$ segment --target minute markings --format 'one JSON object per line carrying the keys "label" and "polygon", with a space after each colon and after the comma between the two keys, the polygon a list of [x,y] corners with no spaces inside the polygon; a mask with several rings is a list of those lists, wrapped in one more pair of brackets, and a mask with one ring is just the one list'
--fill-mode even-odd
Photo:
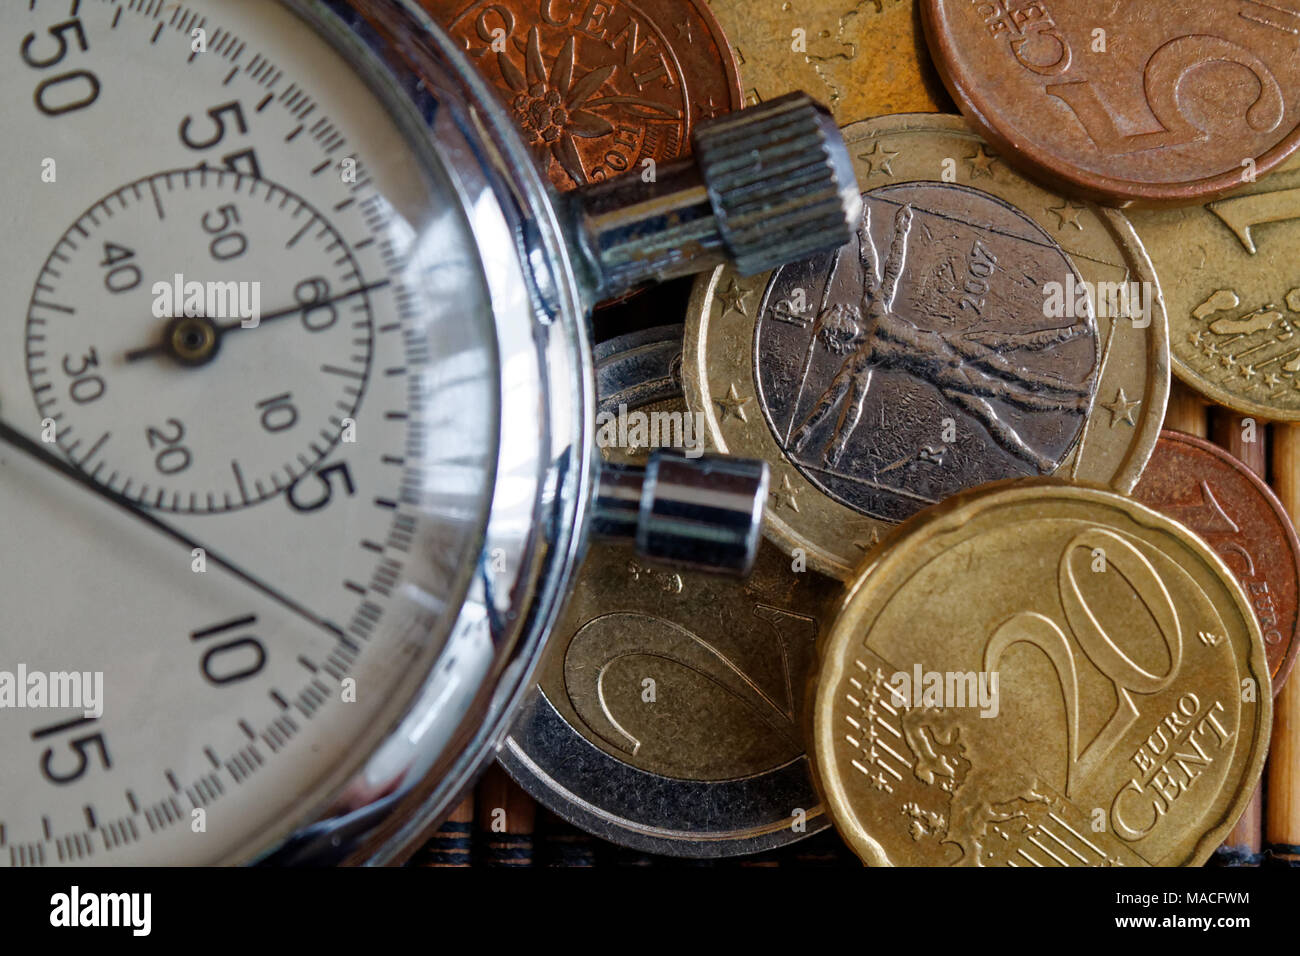
{"label": "minute markings", "polygon": [[[211,452],[231,439],[218,418],[200,413],[163,415],[139,422],[138,431],[114,427],[112,447],[102,447],[96,459],[114,465],[109,471],[138,479],[120,490],[150,489],[149,506],[182,511],[187,498],[200,511],[251,505],[270,498],[295,481],[339,440],[342,419],[355,418],[369,380],[372,337],[354,337],[349,309],[369,315],[371,295],[390,286],[392,279],[365,282],[336,230],[310,205],[273,183],[228,170],[187,168],[139,179],[98,202],[76,222],[56,248],[62,264],[65,250],[78,248],[68,237],[79,232],[90,241],[70,263],[60,265],[61,284],[52,277],[49,260],[38,281],[28,318],[29,379],[40,411],[60,423],[58,441],[70,435],[73,423],[99,436],[110,422],[142,416],[141,410],[123,411],[133,387],[120,373],[125,366],[151,358],[182,365],[174,379],[182,406],[197,386],[209,393],[214,383],[227,395],[210,401],[257,404],[243,413],[239,463],[247,481],[240,483],[227,464],[223,476]],[[292,293],[252,323],[240,317],[210,319],[203,315],[158,320],[149,316],[148,283],[157,273],[181,272],[167,261],[186,240],[149,239],[150,226],[131,228],[129,211],[149,209],[147,223],[157,223],[159,206],[174,230],[206,244],[220,242],[240,253],[259,242],[274,224],[276,204],[260,202],[277,194],[293,200],[287,211],[306,214],[310,225],[330,248],[342,251],[351,266],[341,272],[319,261],[319,242],[303,243],[286,281]],[[302,348],[283,352],[292,380],[265,389],[280,393],[274,400],[250,395],[229,376],[191,383],[183,366],[222,363],[222,343],[233,334],[241,343],[266,324],[271,349],[289,345],[271,330],[286,323],[301,324],[314,350],[333,349],[335,360],[305,364]],[[281,437],[300,442],[313,417],[329,424],[311,444],[315,459],[278,451]],[[132,336],[131,327],[165,331],[156,341],[118,351],[113,336]],[[80,301],[58,301],[42,289],[80,289],[79,296],[96,295],[93,309]],[[107,310],[137,314],[114,322],[92,322],[91,316]],[[104,223],[102,263],[97,238],[85,230],[94,217]],[[58,361],[36,361],[33,353],[63,355],[63,376]],[[121,206],[124,211],[107,220],[92,214]],[[73,460],[95,464],[82,453],[85,441],[72,452]],[[339,413],[324,413],[322,399],[331,398]],[[168,296],[174,310],[180,303],[180,291]],[[120,456],[127,456],[136,464],[122,470]],[[283,401],[283,408],[265,407],[271,401]],[[48,319],[53,312],[76,319]],[[330,385],[342,378],[356,384]],[[148,434],[147,447],[135,436]],[[324,275],[309,275],[324,265]],[[294,281],[295,271],[309,277]]]}
{"label": "minute markings", "polygon": [[[231,94],[235,93],[239,86],[252,87],[250,80],[261,85],[247,101],[245,109],[251,110],[248,115],[251,120],[253,103],[258,103],[258,112],[268,109],[274,101],[274,95],[267,92],[273,87],[278,94],[283,89],[288,78],[281,82],[282,73],[269,61],[257,59],[250,64],[247,57],[240,64],[245,72],[232,81],[227,72],[230,68],[228,64],[223,65],[214,57],[206,57],[195,60],[196,69],[185,72],[195,75],[215,72],[215,76],[209,76],[210,86],[214,86],[224,80],[231,85]],[[130,480],[135,477],[128,466],[119,473],[113,466],[123,464],[115,459],[114,450],[119,443],[129,440],[129,436],[115,428],[111,434],[111,445],[106,444],[99,450],[107,454],[102,455],[97,452],[89,461],[84,453],[91,439],[105,432],[104,428],[92,428],[79,421],[74,411],[69,417],[71,423],[80,425],[80,434],[75,440],[79,443],[76,450],[76,457],[81,461],[86,462],[86,470],[107,476],[111,473],[115,476],[111,479],[120,486],[123,478]],[[181,179],[176,181],[164,184],[159,182],[156,187],[159,195],[156,203],[149,190],[144,189],[145,182],[141,181],[133,198],[142,205],[150,209],[149,221],[154,227],[165,218],[169,231],[178,228],[176,224],[182,217],[178,214],[182,206],[176,202],[174,197],[180,194],[182,187]],[[262,696],[260,702],[267,708],[278,708],[283,711],[299,710],[308,718],[321,706],[318,702],[322,698],[299,696],[300,688],[287,685],[280,685],[285,689],[282,695],[278,690],[268,694],[263,688],[260,692]],[[156,832],[172,826],[177,822],[172,817],[157,800],[148,800],[149,795],[157,798],[158,794],[146,794],[146,798],[137,804],[133,793],[126,801],[131,805],[130,809],[132,813],[153,814],[146,820],[136,816],[132,828],[138,822],[142,831],[145,822],[149,822],[149,830]],[[226,746],[231,742],[223,739],[227,728],[224,724],[218,737],[199,737],[196,742],[201,746],[208,741],[212,741],[213,747],[206,748],[214,769],[221,771],[222,779],[228,789],[239,789],[229,787],[230,778],[234,777],[236,783],[247,782],[248,778],[242,766],[238,768],[243,776],[238,775],[233,772],[227,777],[222,765],[227,758],[235,754],[235,746]],[[291,182],[303,182],[302,176],[310,166],[325,157],[318,154],[314,157],[303,148],[309,145],[301,137],[298,142],[296,157],[290,157],[297,160],[286,164],[284,154],[280,158],[280,164],[276,165],[268,160],[266,164],[268,172],[285,176]],[[75,242],[69,241],[67,245],[61,245],[53,258],[57,260],[61,271],[68,258],[67,253],[71,253],[79,247],[84,247],[85,240],[90,240],[93,246],[94,238],[78,225],[72,232]],[[165,762],[161,758],[153,766],[170,766],[175,768],[180,784],[187,784],[189,775],[198,770],[186,757],[175,754],[167,757]],[[323,153],[341,149],[341,143],[332,138],[322,138],[326,135],[327,127],[322,127],[317,118],[328,109],[329,104],[323,101],[320,108],[311,116],[316,125],[312,127],[313,135],[320,141]],[[178,20],[173,16],[171,26],[165,31],[165,35],[156,38],[159,50],[174,48],[182,54],[175,59],[183,59],[188,50],[173,43],[173,28],[184,36],[184,31],[179,28],[184,25],[183,19],[178,26]],[[97,814],[97,821],[102,828],[114,825],[112,818],[116,812],[124,811],[127,807],[113,808],[114,798],[110,796],[107,805],[97,798],[94,806],[103,810]],[[339,224],[352,226],[351,234],[362,232],[363,237],[354,248],[369,248],[376,245],[376,237],[382,238],[382,226],[372,226],[369,222],[365,225],[374,231],[375,235],[370,235],[357,228],[360,222]],[[372,272],[380,260],[394,270],[391,252],[387,247],[390,243],[384,239],[384,248],[375,248],[364,271]],[[366,615],[363,619],[367,626],[361,636],[374,639],[375,634],[371,633],[370,625],[379,620],[381,606],[370,602],[365,602]],[[124,11],[122,6],[110,11],[115,27],[119,21],[129,26],[132,20],[139,20],[141,12],[148,14],[148,10],[136,10]],[[96,210],[97,218],[110,227],[118,224],[123,217],[118,214],[119,205],[115,203],[110,209]],[[264,722],[265,716],[255,709],[244,710],[247,720],[247,725],[258,731],[269,729],[270,725]],[[186,489],[182,492],[171,492],[173,501],[179,496],[188,497],[192,502],[197,495],[200,502],[199,506],[190,510],[201,511],[201,502],[205,493],[211,501],[213,497],[212,492],[201,489],[197,491]],[[227,52],[235,47],[235,42],[217,41],[214,36],[212,40],[211,52],[216,52],[223,56],[231,63],[235,62],[234,58],[226,56]],[[364,200],[367,189],[371,195],[375,190],[373,185],[367,180],[351,185],[350,191],[357,195],[358,201]],[[279,130],[279,136],[275,135],[271,128],[259,125],[258,133],[267,136],[266,144],[270,145],[272,141],[276,141],[293,125],[291,121]],[[339,670],[347,671],[332,656],[327,658],[311,652],[312,659],[318,663],[324,672],[334,673],[325,663],[332,662]],[[251,471],[251,463],[244,463],[241,450],[234,446],[226,445],[223,449],[226,453],[223,459],[218,459],[218,463],[231,461],[231,454],[237,450],[241,451],[241,457],[237,460],[242,463],[244,471]],[[187,104],[186,109],[193,109],[199,116],[204,108],[217,102],[217,97],[207,101],[198,101]],[[42,363],[57,375],[59,353],[54,351],[58,344],[50,348],[54,354]],[[239,190],[245,195],[264,187],[259,183],[249,179]],[[210,412],[213,416],[226,414],[228,407],[227,403],[211,403]],[[86,318],[97,313],[98,309],[90,309],[75,300],[69,300],[72,305],[79,306],[79,310]],[[294,109],[302,111],[305,116],[312,105],[305,97],[296,102]],[[51,812],[53,836],[59,837],[61,829],[60,818]],[[150,35],[156,26],[150,22],[139,41],[141,46],[150,39]],[[193,188],[204,179],[204,174],[197,176],[190,176],[188,181],[184,187]],[[328,186],[335,178],[332,174],[326,173],[319,176],[319,182],[324,186]],[[105,849],[114,849],[121,845],[113,835],[108,840],[109,846]],[[345,643],[340,637],[338,648],[349,647],[354,649],[360,645],[351,642]],[[168,412],[180,413],[182,409],[165,406],[160,402],[152,406],[158,408],[167,407]],[[83,805],[91,805],[83,801],[72,808],[80,819]],[[143,783],[145,790],[153,790],[156,783],[151,779],[147,783],[142,779],[139,783]],[[359,567],[354,573],[356,581],[366,582],[367,578],[363,576],[361,571]],[[283,242],[287,235],[300,225],[300,221],[284,234],[278,237],[278,242]],[[207,182],[212,183],[215,178],[215,170],[206,173]],[[325,199],[320,199],[323,209],[329,209],[333,206]],[[156,492],[161,493],[155,482],[149,489],[151,496]],[[254,356],[261,340],[252,339]],[[389,304],[386,300],[380,307],[386,313],[390,311]],[[142,486],[139,481],[134,481],[129,487],[133,490]],[[327,622],[327,629],[338,637],[340,632],[328,626],[332,622]],[[117,794],[116,801],[121,802],[122,788],[113,791]],[[300,463],[310,472],[312,465],[310,461]],[[86,834],[94,837],[98,849],[98,842],[102,834]],[[251,705],[255,702],[251,697],[244,701],[244,705]],[[57,324],[60,317],[56,316],[49,320],[51,324]],[[269,206],[272,202],[269,192],[264,192]],[[355,383],[339,382],[338,384],[348,388]],[[329,450],[317,439],[315,444],[320,445],[322,451]],[[328,268],[328,263],[322,259],[320,268]],[[347,367],[349,363],[339,362],[335,367]],[[12,825],[8,834],[0,834],[0,839],[13,833]],[[357,505],[364,504],[364,497],[358,497]],[[146,368],[146,374],[152,376],[155,370]],[[341,493],[341,488],[336,480],[336,494]],[[400,401],[396,404],[389,404],[388,407],[401,407]],[[391,358],[395,358],[398,350],[393,348]],[[401,512],[396,512],[395,520],[403,517]],[[276,110],[270,112],[275,113],[280,109],[281,103],[276,103]],[[363,281],[359,274],[356,278],[357,285]],[[383,540],[383,535],[373,532],[379,540]],[[351,309],[352,305],[345,305],[341,311]],[[38,851],[34,849],[31,853],[34,860]],[[167,397],[165,393],[157,396],[163,400]],[[246,727],[241,727],[245,735],[249,734]],[[411,368],[415,369],[419,363],[414,361]],[[310,157],[305,163],[301,161],[304,156]],[[216,752],[221,752],[222,756],[218,761]],[[281,472],[278,476],[282,481],[285,475]],[[246,88],[241,95],[249,96]],[[320,362],[321,356],[315,356],[316,362]],[[50,846],[50,856],[53,857],[53,847]],[[59,277],[52,269],[50,275]],[[341,287],[341,283],[335,282],[335,287]],[[309,475],[307,481],[316,480]],[[275,119],[271,118],[268,123],[273,124]],[[272,390],[280,390],[278,385],[276,389],[268,389],[268,393]],[[293,719],[298,719],[298,714],[293,714]],[[120,352],[112,358],[120,358]],[[198,531],[198,526],[194,525],[192,529]],[[361,310],[363,306],[357,305],[356,309]],[[360,219],[350,213],[349,217]],[[418,430],[422,426],[418,425],[413,426]],[[386,403],[391,399],[380,399]],[[179,807],[174,801],[171,806]],[[111,218],[105,220],[105,213]],[[394,543],[393,548],[397,550],[398,546]],[[318,691],[322,685],[316,684]],[[359,348],[351,351],[361,352]],[[392,360],[387,364],[396,364]],[[48,313],[41,312],[42,317]],[[208,66],[211,62],[216,66]],[[70,278],[74,275],[69,271]],[[395,527],[394,535],[398,534]],[[262,397],[260,392],[256,397]],[[223,742],[217,742],[220,737]],[[124,35],[129,31],[123,30]],[[301,242],[304,246],[309,243]],[[303,488],[309,487],[304,483]],[[253,767],[249,764],[249,771]],[[194,749],[191,743],[190,750]],[[56,297],[53,301],[59,301]],[[218,372],[209,374],[221,374]],[[43,848],[40,852],[44,854]],[[281,303],[271,303],[277,305]],[[26,427],[26,422],[22,423]]]}

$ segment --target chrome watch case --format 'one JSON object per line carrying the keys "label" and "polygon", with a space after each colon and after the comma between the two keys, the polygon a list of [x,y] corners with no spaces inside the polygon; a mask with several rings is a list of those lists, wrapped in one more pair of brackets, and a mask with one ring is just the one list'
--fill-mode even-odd
{"label": "chrome watch case", "polygon": [[[699,180],[679,183],[675,194],[689,200],[638,212],[655,220],[654,229],[680,229],[680,237],[648,254],[635,244],[645,232],[645,217],[594,236],[585,230],[582,202],[554,194],[489,86],[441,29],[412,0],[281,0],[335,47],[381,99],[429,169],[440,169],[452,184],[477,248],[437,251],[470,282],[485,283],[496,321],[493,366],[500,371],[496,469],[487,513],[468,517],[482,528],[477,560],[458,572],[460,611],[449,633],[427,635],[439,650],[418,691],[389,726],[375,729],[376,745],[342,766],[312,804],[241,858],[270,865],[387,864],[401,862],[455,805],[495,753],[530,686],[547,635],[560,610],[597,511],[599,468],[594,441],[595,385],[587,316],[592,305],[612,289],[600,263],[616,262],[619,283],[698,270],[743,246],[748,212],[736,207],[708,232],[688,205],[719,197]],[[836,219],[846,240],[858,195],[846,155],[834,154],[825,164],[831,174],[810,184],[806,195],[787,189],[788,237],[768,251],[784,261],[807,253],[791,239],[836,245]],[[739,515],[756,533],[767,486],[765,468]],[[839,140],[831,120],[817,115],[813,132]],[[626,207],[655,207],[634,197],[619,200]],[[609,189],[596,199],[602,216],[609,208]]]}

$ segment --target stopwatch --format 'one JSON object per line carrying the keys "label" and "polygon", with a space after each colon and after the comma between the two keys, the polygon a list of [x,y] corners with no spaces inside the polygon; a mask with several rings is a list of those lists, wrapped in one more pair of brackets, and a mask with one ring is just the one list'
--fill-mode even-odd
{"label": "stopwatch", "polygon": [[589,533],[632,535],[646,556],[742,570],[754,549],[767,473],[754,463],[662,456],[643,470],[598,467],[586,313],[595,301],[646,281],[708,267],[727,256],[751,273],[847,240],[858,190],[834,123],[807,99],[785,99],[715,120],[696,134],[697,162],[640,170],[562,198],[552,193],[492,92],[414,2],[316,0],[28,0],[0,11],[1,162],[9,177],[0,247],[0,300],[9,306],[0,377],[0,709],[0,864],[397,862],[438,822],[491,756],[528,681]]}

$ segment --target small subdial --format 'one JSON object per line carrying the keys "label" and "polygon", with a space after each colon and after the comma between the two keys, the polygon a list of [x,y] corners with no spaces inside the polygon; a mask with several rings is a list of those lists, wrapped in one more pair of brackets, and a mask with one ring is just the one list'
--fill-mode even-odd
{"label": "small subdial", "polygon": [[88,209],[59,240],[36,282],[27,318],[26,355],[29,380],[46,440],[53,437],[71,461],[109,489],[150,508],[185,513],[218,513],[254,504],[280,493],[327,454],[349,429],[369,379],[373,340],[371,299],[387,282],[367,284],[348,245],[327,218],[296,195],[271,181],[205,167],[165,172],[123,186]]}

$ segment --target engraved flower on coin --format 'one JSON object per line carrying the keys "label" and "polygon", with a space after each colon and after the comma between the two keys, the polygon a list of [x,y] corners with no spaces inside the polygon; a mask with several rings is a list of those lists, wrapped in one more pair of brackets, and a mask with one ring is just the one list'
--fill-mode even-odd
{"label": "engraved flower on coin", "polygon": [[615,132],[613,122],[592,110],[626,104],[661,109],[639,98],[615,95],[596,96],[615,72],[618,64],[608,64],[581,74],[578,70],[575,37],[567,37],[548,71],[543,55],[541,36],[536,26],[530,30],[525,50],[523,71],[505,52],[498,52],[497,59],[503,78],[514,94],[511,105],[517,125],[534,148],[554,156],[566,173],[579,185],[589,182],[574,138],[598,138]]}

